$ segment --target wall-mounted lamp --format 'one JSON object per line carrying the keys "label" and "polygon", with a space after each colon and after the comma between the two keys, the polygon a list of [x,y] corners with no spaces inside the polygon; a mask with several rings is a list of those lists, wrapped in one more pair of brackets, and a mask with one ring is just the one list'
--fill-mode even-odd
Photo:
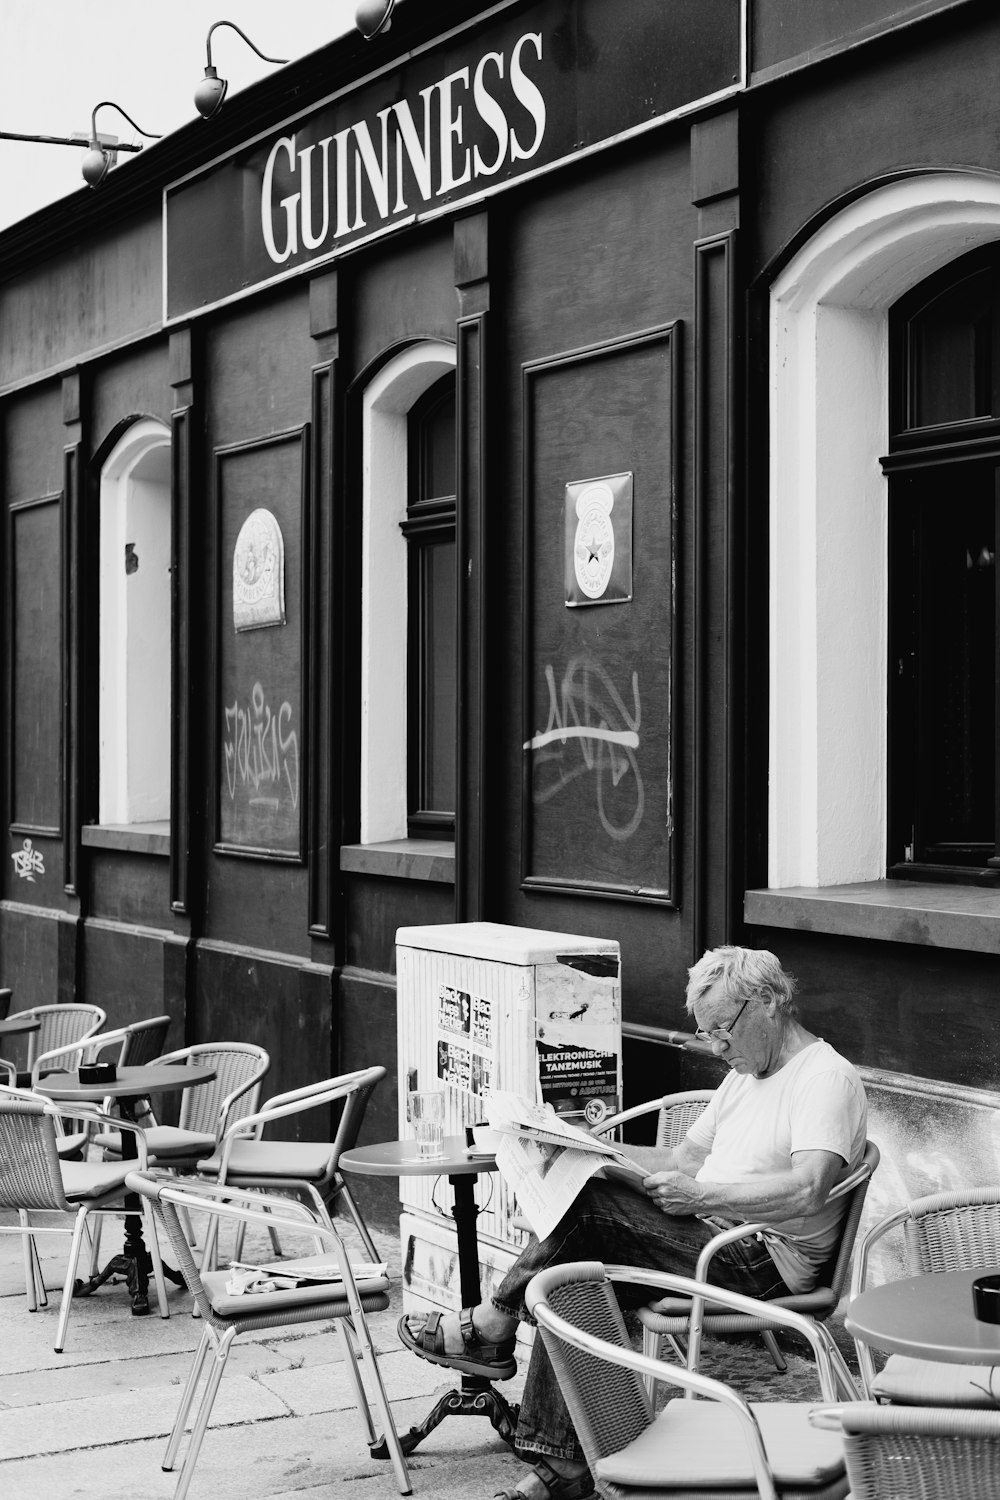
{"label": "wall-mounted lamp", "polygon": [[[103,181],[110,167],[112,160],[112,154],[98,139],[96,122],[97,110],[106,107],[115,108],[140,134],[153,139],[161,139],[159,135],[143,131],[126,111],[112,101],[102,101],[93,108],[89,148],[84,156],[81,167],[83,177],[90,187],[97,188]],[[142,147],[130,147],[114,146],[112,150],[125,149],[138,150]]]}
{"label": "wall-mounted lamp", "polygon": [[215,68],[212,64],[211,45],[212,32],[221,26],[226,26],[236,31],[258,56],[267,63],[284,64],[289,60],[271,58],[262,53],[238,26],[226,20],[221,20],[210,27],[206,40],[207,62],[203,79],[196,88],[194,99],[196,109],[206,119],[212,119],[220,108],[226,95],[228,87],[228,81],[219,77]]}
{"label": "wall-mounted lamp", "polygon": [[356,11],[356,27],[367,41],[390,29],[395,0],[361,0]]}

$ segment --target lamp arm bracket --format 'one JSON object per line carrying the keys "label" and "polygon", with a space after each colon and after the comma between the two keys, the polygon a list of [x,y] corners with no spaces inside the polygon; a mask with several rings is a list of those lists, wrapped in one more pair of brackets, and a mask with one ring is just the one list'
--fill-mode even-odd
{"label": "lamp arm bracket", "polygon": [[212,67],[211,42],[212,33],[219,27],[226,26],[237,32],[247,44],[261,59],[270,63],[281,65],[285,64],[290,60],[269,57],[261,52],[241,28],[233,22],[226,20],[221,20],[212,24],[208,32],[206,40],[207,66]]}

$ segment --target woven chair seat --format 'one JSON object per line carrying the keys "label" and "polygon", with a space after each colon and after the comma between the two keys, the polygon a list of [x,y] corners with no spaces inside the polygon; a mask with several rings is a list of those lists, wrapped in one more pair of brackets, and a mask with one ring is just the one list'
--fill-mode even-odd
{"label": "woven chair seat", "polygon": [[[872,1382],[872,1394],[875,1399],[903,1404],[947,1407],[995,1409],[1000,1401],[1000,1374],[992,1367],[929,1361],[893,1354]],[[990,1397],[991,1381],[995,1395]]]}
{"label": "woven chair seat", "polygon": [[[330,1165],[332,1150],[330,1143],[290,1142],[267,1140],[235,1140],[231,1147],[228,1170],[230,1177],[254,1176],[268,1178],[285,1178],[319,1182],[326,1176]],[[198,1172],[213,1176],[218,1174],[221,1158],[221,1150],[216,1150],[209,1156],[197,1162]]]}
{"label": "woven chair seat", "polygon": [[[756,1481],[737,1416],[719,1404],[675,1398],[669,1401],[651,1425],[622,1449],[599,1460],[594,1473],[599,1480],[620,1484],[628,1489],[663,1489],[668,1481],[672,1490],[682,1487],[743,1488],[756,1493]],[[760,1426],[776,1483],[782,1488],[818,1488],[843,1479],[843,1443],[840,1434],[818,1431],[809,1425],[807,1408],[800,1403],[749,1403]]]}

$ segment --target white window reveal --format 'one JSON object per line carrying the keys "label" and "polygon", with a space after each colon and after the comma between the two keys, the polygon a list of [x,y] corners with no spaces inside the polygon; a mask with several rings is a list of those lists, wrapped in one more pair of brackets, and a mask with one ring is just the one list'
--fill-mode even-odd
{"label": "white window reveal", "polygon": [[407,541],[400,528],[407,515],[408,413],[421,396],[445,375],[455,370],[455,347],[430,341],[410,346],[381,369],[365,391],[363,403],[363,472],[364,506],[362,580],[361,842],[369,845],[408,837],[407,778]]}
{"label": "white window reveal", "polygon": [[106,460],[101,474],[100,523],[99,821],[103,825],[158,823],[170,818],[171,553],[170,434],[165,424],[146,418],[131,425]]}

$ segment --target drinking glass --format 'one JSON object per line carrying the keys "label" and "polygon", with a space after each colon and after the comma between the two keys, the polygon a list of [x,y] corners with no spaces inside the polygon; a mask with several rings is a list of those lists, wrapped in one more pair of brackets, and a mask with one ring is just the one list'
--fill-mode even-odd
{"label": "drinking glass", "polygon": [[410,1116],[415,1132],[418,1159],[440,1159],[443,1155],[444,1107],[444,1092],[440,1090],[411,1092],[407,1095]]}

